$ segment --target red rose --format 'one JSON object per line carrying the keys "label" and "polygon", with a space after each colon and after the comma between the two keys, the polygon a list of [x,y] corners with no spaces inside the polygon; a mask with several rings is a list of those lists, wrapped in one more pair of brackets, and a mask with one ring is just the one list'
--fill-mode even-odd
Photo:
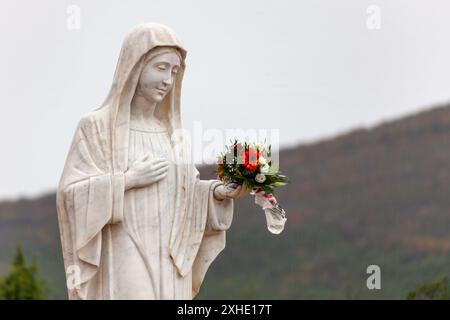
{"label": "red rose", "polygon": [[243,153],[242,157],[242,161],[244,166],[250,171],[255,171],[258,167],[258,163],[259,155],[260,153],[258,149],[254,148],[249,148]]}
{"label": "red rose", "polygon": [[254,171],[258,168],[258,164],[256,163],[250,163],[246,166],[247,170],[254,172],[252,171]]}

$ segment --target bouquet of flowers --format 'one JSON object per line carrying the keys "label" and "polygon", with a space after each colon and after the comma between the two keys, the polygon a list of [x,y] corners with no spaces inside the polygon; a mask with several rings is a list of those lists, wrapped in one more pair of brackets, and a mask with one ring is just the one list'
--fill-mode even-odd
{"label": "bouquet of flowers", "polygon": [[279,234],[284,229],[284,225],[286,221],[285,211],[277,201],[273,194],[276,187],[283,186],[289,183],[289,179],[280,172],[277,166],[272,165],[271,154],[271,144],[267,147],[257,144],[240,143],[236,139],[231,145],[226,147],[226,152],[219,154],[218,161],[217,174],[219,179],[224,182],[225,186],[230,185],[243,185],[253,190],[251,194],[255,196],[255,203],[261,206],[265,213],[268,230],[275,234]]}

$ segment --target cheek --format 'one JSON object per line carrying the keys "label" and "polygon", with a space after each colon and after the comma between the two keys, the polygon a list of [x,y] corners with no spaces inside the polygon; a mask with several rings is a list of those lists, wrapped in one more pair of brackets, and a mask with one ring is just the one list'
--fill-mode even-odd
{"label": "cheek", "polygon": [[151,89],[157,86],[157,85],[160,81],[161,80],[157,78],[159,77],[153,72],[150,72],[146,70],[144,70],[140,78],[139,83],[142,89]]}
{"label": "cheek", "polygon": [[150,92],[153,87],[152,82],[150,82],[147,80],[143,80],[139,82],[140,89],[144,92]]}

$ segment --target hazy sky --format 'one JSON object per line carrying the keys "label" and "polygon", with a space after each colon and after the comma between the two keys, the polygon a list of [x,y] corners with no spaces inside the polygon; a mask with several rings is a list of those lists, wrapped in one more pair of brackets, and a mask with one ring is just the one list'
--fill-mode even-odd
{"label": "hazy sky", "polygon": [[[0,183],[0,198],[39,194],[56,188],[76,124],[82,115],[99,106],[109,90],[122,41],[128,29],[137,23],[154,21],[168,25],[178,33],[188,51],[187,67],[183,85],[182,105],[184,126],[190,129],[195,121],[202,121],[203,128],[279,128],[282,146],[328,137],[358,126],[368,126],[450,100],[450,1],[436,1],[370,1],[300,0],[238,1],[169,1],[102,1],[1,0],[0,7],[1,68],[0,77],[2,120],[0,134],[2,179]],[[72,3],[81,9],[80,30],[68,30],[66,9]],[[381,11],[380,29],[369,29],[367,7],[376,4]]]}

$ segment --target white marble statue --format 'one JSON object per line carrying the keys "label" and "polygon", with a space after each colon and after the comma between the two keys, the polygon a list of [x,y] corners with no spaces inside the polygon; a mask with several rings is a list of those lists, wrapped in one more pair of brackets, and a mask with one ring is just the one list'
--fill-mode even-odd
{"label": "white marble statue", "polygon": [[198,171],[191,160],[190,143],[181,135],[180,100],[186,53],[178,37],[166,26],[156,23],[148,23],[133,27],[124,40],[109,94],[102,105],[82,118],[77,127],[57,191],[57,210],[70,299],[192,299],[198,292],[209,266],[225,246],[225,232],[230,226],[233,214],[233,200],[249,193],[247,188],[228,189],[218,180],[200,180]]}

